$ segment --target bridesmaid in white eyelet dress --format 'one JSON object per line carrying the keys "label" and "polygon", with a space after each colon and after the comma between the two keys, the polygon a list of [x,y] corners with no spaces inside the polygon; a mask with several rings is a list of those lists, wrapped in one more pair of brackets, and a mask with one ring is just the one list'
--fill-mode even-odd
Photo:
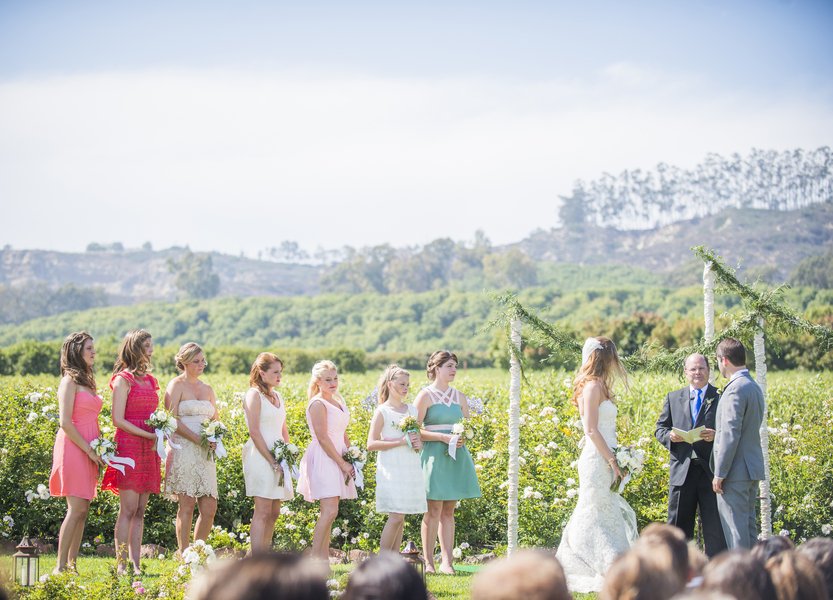
{"label": "bridesmaid in white eyelet dress", "polygon": [[250,530],[251,552],[257,554],[271,549],[275,523],[280,515],[281,501],[293,499],[294,495],[291,477],[278,486],[278,475],[279,465],[271,451],[275,443],[279,439],[289,443],[284,401],[274,388],[280,383],[283,367],[282,361],[275,354],[263,352],[256,358],[250,373],[250,388],[247,392],[244,401],[244,414],[250,436],[242,450],[243,471],[247,496],[254,497],[255,508]]}
{"label": "bridesmaid in white eyelet dress", "polygon": [[585,433],[581,454],[578,461],[579,483],[578,502],[563,533],[556,556],[561,563],[571,592],[587,593],[601,591],[606,572],[616,558],[632,546],[638,535],[635,513],[621,495],[610,490],[615,476],[621,476],[612,448],[617,447],[616,421],[617,407],[609,398],[614,376],[626,377],[613,342],[605,337],[587,339],[583,353],[583,363],[574,383],[578,395],[572,400],[578,404]]}
{"label": "bridesmaid in white eyelet dress", "polygon": [[390,515],[381,535],[380,549],[398,552],[401,546],[405,522],[405,514],[423,514],[428,510],[420,456],[418,450],[422,447],[419,433],[404,434],[397,424],[406,416],[418,417],[415,406],[403,402],[409,390],[409,372],[396,365],[390,365],[380,378],[378,386],[379,405],[374,412],[368,434],[367,450],[378,451],[376,467],[376,511]]}

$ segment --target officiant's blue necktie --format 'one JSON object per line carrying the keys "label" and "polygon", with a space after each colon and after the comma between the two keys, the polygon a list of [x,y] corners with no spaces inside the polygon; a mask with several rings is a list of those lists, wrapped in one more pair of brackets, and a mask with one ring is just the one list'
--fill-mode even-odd
{"label": "officiant's blue necktie", "polygon": [[698,389],[696,391],[696,396],[694,410],[692,416],[692,428],[696,422],[702,403],[702,390]]}

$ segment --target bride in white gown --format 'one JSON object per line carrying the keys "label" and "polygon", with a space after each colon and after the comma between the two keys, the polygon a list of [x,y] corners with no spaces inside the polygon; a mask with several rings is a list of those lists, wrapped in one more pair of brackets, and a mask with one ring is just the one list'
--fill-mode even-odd
{"label": "bride in white gown", "polygon": [[601,590],[605,573],[616,558],[631,547],[638,535],[634,511],[619,494],[610,490],[615,477],[622,477],[612,449],[617,446],[616,427],[617,408],[612,399],[611,387],[617,376],[625,381],[627,376],[619,360],[615,345],[608,337],[587,338],[583,349],[582,365],[574,382],[573,402],[578,407],[584,429],[585,437],[579,445],[583,448],[578,461],[579,485],[578,502],[565,529],[556,555],[566,574],[569,589],[573,592],[587,593]]}

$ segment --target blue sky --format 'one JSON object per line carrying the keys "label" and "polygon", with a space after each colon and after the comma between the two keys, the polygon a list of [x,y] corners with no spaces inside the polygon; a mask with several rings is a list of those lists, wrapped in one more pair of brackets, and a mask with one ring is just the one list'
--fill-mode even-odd
{"label": "blue sky", "polygon": [[[479,228],[498,244],[516,241],[535,228],[554,226],[559,194],[568,194],[573,181],[630,168],[650,168],[660,161],[691,167],[708,153],[747,152],[751,147],[781,149],[830,145],[833,135],[833,2],[726,1],[456,2],[53,2],[2,0],[0,4],[0,200],[7,216],[0,228],[0,241],[21,248],[83,249],[89,241],[117,241],[136,246],[149,239],[158,247],[188,243],[194,249],[253,253],[288,238],[308,248],[391,243],[398,246],[425,242],[442,235],[469,240]],[[132,231],[114,222],[114,210],[132,219],[145,219],[153,225]]]}

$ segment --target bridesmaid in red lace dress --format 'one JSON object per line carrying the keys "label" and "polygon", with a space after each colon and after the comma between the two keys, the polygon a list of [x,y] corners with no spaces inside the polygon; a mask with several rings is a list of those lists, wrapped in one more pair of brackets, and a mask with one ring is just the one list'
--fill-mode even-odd
{"label": "bridesmaid in red lace dress", "polygon": [[114,532],[118,574],[126,573],[125,554],[126,549],[135,574],[140,573],[140,553],[144,523],[144,514],[150,493],[159,493],[161,484],[161,461],[155,449],[156,436],[153,431],[145,422],[158,407],[159,401],[157,380],[149,374],[153,346],[150,333],[142,329],[129,331],[121,343],[110,384],[112,391],[112,421],[116,428],[115,440],[119,456],[132,458],[135,462],[135,469],[127,468],[124,475],[111,467],[107,467],[101,489],[109,490],[119,495],[120,504]]}
{"label": "bridesmaid in red lace dress", "polygon": [[60,363],[62,377],[58,390],[60,424],[53,451],[53,461],[49,484],[51,496],[66,496],[67,513],[60,529],[57,564],[53,572],[58,573],[68,568],[74,570],[82,538],[91,499],[95,497],[98,480],[98,466],[104,464],[88,443],[99,436],[98,416],[102,406],[102,399],[97,395],[93,367],[96,354],[92,336],[84,331],[70,334],[62,345]]}

